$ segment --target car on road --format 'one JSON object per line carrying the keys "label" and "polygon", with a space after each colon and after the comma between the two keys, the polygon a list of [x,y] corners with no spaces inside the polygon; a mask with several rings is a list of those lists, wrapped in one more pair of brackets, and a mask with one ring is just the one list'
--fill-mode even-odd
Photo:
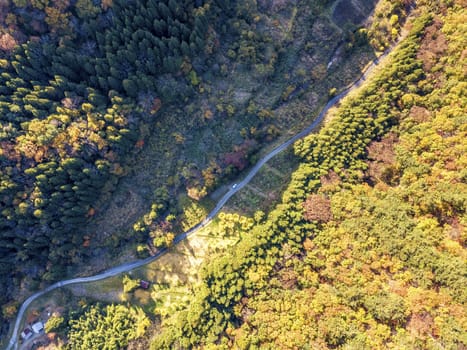
{"label": "car on road", "polygon": [[232,185],[232,189],[235,189],[236,188],[238,184],[236,183]]}

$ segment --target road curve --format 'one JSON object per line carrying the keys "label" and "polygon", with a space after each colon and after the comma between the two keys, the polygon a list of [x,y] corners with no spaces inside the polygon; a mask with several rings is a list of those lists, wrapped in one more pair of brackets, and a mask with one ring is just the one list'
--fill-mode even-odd
{"label": "road curve", "polygon": [[[230,198],[248,184],[259,171],[264,164],[298,140],[306,136],[320,124],[329,109],[337,103],[351,91],[359,86],[364,82],[375,66],[377,66],[382,58],[388,55],[389,49],[370,64],[358,80],[328,101],[319,114],[309,126],[274,149],[257,162],[242,181],[237,183],[235,187],[230,187],[228,192],[219,200],[217,204],[204,220],[187,231],[176,236],[173,241],[174,245],[184,240],[190,235],[208,224],[218,213]],[[168,252],[167,248],[159,250],[156,254],[145,259],[127,263],[109,269],[97,275],[86,277],[80,277],[57,282],[38,292],[32,295],[24,301],[19,310],[16,319],[13,331],[6,350],[17,349],[18,345],[17,340],[21,321],[25,312],[29,306],[34,300],[51,291],[71,284],[91,282],[102,280],[134,269],[143,266],[156,260]]]}

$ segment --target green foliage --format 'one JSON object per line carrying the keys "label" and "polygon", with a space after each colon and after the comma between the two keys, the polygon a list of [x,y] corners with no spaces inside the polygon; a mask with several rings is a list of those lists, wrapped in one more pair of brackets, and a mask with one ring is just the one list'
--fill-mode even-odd
{"label": "green foliage", "polygon": [[191,293],[189,289],[184,286],[176,287],[171,287],[169,290],[166,286],[159,284],[155,284],[153,289],[151,293],[151,298],[156,303],[156,307],[154,311],[155,314],[163,318],[172,315],[176,312],[183,309],[187,306],[190,301]]}
{"label": "green foliage", "polygon": [[[191,300],[174,298],[155,289],[156,313],[164,318],[162,333],[156,336],[152,348],[228,347],[251,348],[383,348],[389,345],[402,348],[465,347],[465,232],[465,129],[465,73],[462,69],[465,32],[458,8],[445,1],[432,5],[442,10],[432,23],[429,15],[421,15],[387,67],[361,93],[342,105],[336,117],[321,132],[295,144],[295,151],[302,161],[280,203],[266,218],[260,213],[253,220],[230,213],[218,219],[219,236],[229,236],[240,231],[242,239],[237,246],[212,258],[200,273],[202,281]],[[66,266],[86,253],[80,228],[91,217],[103,191],[127,170],[121,165],[136,144],[139,148],[149,125],[165,126],[151,119],[157,95],[166,102],[185,100],[194,91],[178,73],[182,70],[191,85],[203,92],[210,73],[204,71],[203,57],[223,45],[235,65],[254,68],[254,75],[269,82],[290,57],[274,42],[287,11],[278,11],[277,32],[266,34],[257,29],[267,27],[261,11],[269,6],[280,8],[284,2],[228,1],[127,1],[101,2],[82,0],[51,8],[46,1],[14,1],[6,22],[18,25],[31,40],[2,55],[0,81],[0,200],[2,204],[0,222],[0,285],[14,271],[31,261],[45,267],[43,279],[50,282],[65,275]],[[69,348],[121,348],[140,335],[150,322],[142,312],[121,305],[91,308],[71,324]],[[247,143],[225,155],[226,171],[214,162],[201,171],[190,165],[172,179],[174,186],[185,186],[191,198],[199,200],[233,168],[242,169],[248,164],[256,145]],[[151,241],[156,248],[171,246],[174,212],[168,212],[173,193],[164,187],[154,193],[155,201],[133,227],[137,243]],[[396,39],[411,1],[379,1],[372,28],[355,33],[356,43],[370,41],[378,51],[385,49]],[[207,214],[199,203],[187,201],[179,222],[188,229]],[[371,144],[383,143],[388,130],[397,135],[390,158],[370,157]],[[211,108],[217,104],[221,117],[241,115],[242,109],[230,101],[206,101]],[[292,78],[279,101],[286,102],[305,86]],[[235,37],[234,42],[219,40],[210,19],[220,15],[224,34]],[[326,66],[318,63],[311,75],[317,81],[326,77]],[[267,107],[257,113],[263,123],[274,114]],[[330,5],[329,1],[304,2],[315,9]],[[4,317],[11,317],[17,309],[15,304],[3,308]],[[252,118],[259,109],[252,98],[247,110]],[[123,289],[132,290],[137,282],[125,277]],[[306,20],[311,33],[322,23]],[[147,245],[138,244],[139,254],[147,254]],[[289,31],[297,31],[297,23],[292,16]],[[63,327],[60,320],[53,320],[49,328]],[[224,75],[230,67],[224,62],[218,71]],[[316,45],[307,45],[314,62]],[[176,142],[185,143],[184,135],[175,133]],[[210,108],[203,122],[214,118]],[[254,125],[241,136],[256,132]],[[330,97],[338,92],[327,87]]]}
{"label": "green foliage", "polygon": [[406,318],[408,315],[407,306],[406,306],[403,298],[396,294],[392,293],[388,295],[387,294],[373,295],[365,298],[364,305],[365,308],[372,317],[376,320],[383,323],[402,326],[406,323]]}
{"label": "green foliage", "polygon": [[122,282],[123,284],[123,292],[126,293],[130,293],[140,286],[139,280],[135,279],[132,279],[126,275],[123,278]]}
{"label": "green foliage", "polygon": [[114,305],[102,306],[98,305],[89,308],[80,318],[70,321],[70,330],[68,333],[69,341],[67,345],[67,349],[116,349],[126,347],[130,341],[143,335],[150,322],[142,310],[138,308],[129,308],[123,305]]}
{"label": "green foliage", "polygon": [[[226,344],[234,348],[383,348],[390,344],[401,347],[434,348],[440,344],[448,348],[465,347],[466,335],[460,325],[466,323],[464,314],[466,276],[465,253],[465,235],[454,233],[460,222],[465,223],[465,184],[461,181],[465,158],[459,153],[463,144],[462,113],[455,106],[465,106],[465,97],[456,88],[463,73],[453,59],[451,65],[431,71],[427,67],[431,56],[424,51],[435,36],[426,35],[440,20],[431,21],[431,15],[422,15],[413,23],[411,32],[390,57],[390,62],[360,92],[342,104],[336,116],[318,133],[296,143],[295,149],[302,161],[279,205],[268,216],[266,221],[253,227],[235,247],[213,258],[201,271],[202,282],[187,309],[163,323],[163,333],[154,339],[153,348],[189,347]],[[446,12],[444,31],[455,46],[442,59],[462,53],[461,29],[452,24],[457,18],[454,11]],[[385,142],[384,135],[390,130],[398,135],[392,145],[382,147],[392,147],[393,158],[383,154],[366,161],[372,145]],[[319,200],[322,206],[318,214],[326,217],[319,226],[313,222],[317,217],[312,203]],[[437,89],[429,88],[441,69],[446,79]],[[376,177],[375,167],[393,169],[384,176]],[[415,95],[407,108],[407,93]],[[229,227],[230,221],[220,217],[222,225]],[[390,19],[391,25],[396,25],[396,17]]]}
{"label": "green foliage", "polygon": [[382,51],[388,47],[392,43],[396,40],[400,33],[401,26],[405,21],[410,4],[410,2],[400,0],[392,1],[384,0],[378,2],[375,11],[375,19],[372,24],[367,33],[370,44],[377,50]]}
{"label": "green foliage", "polygon": [[75,7],[78,17],[82,19],[93,18],[98,14],[101,12],[99,8],[93,4],[92,0],[78,0],[75,5]]}
{"label": "green foliage", "polygon": [[60,332],[64,331],[66,324],[64,317],[52,315],[47,321],[45,324],[44,328],[46,333],[55,332]]}
{"label": "green foliage", "polygon": [[[7,242],[0,249],[11,272],[15,273],[23,261],[35,261],[46,280],[53,281],[63,276],[67,264],[78,262],[87,255],[86,246],[82,228],[94,214],[95,210],[114,187],[117,178],[126,172],[122,165],[132,153],[145,121],[154,107],[156,95],[164,95],[169,84],[155,83],[163,74],[178,72],[182,58],[188,61],[203,49],[209,18],[216,9],[208,3],[195,5],[192,1],[133,1],[116,0],[103,2],[87,0],[69,1],[34,1],[26,2],[17,0],[1,6],[11,16],[2,32],[16,31],[21,40],[19,45],[14,36],[8,36],[7,51],[2,50],[0,79],[0,199],[2,206],[0,213],[0,242]],[[138,108],[143,96],[150,96],[144,108]],[[166,206],[164,202],[153,211],[162,212]],[[148,236],[140,235],[136,240],[143,241]],[[180,89],[170,88],[169,96]],[[164,238],[166,246],[172,240]]]}

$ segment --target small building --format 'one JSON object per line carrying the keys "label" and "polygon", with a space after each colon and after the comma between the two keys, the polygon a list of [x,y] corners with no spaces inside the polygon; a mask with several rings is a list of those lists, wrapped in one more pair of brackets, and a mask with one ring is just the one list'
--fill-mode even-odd
{"label": "small building", "polygon": [[44,324],[40,321],[39,321],[35,323],[31,326],[33,331],[35,332],[33,333],[40,333],[44,328]]}
{"label": "small building", "polygon": [[140,287],[144,289],[148,289],[150,284],[149,282],[144,280],[140,280]]}
{"label": "small building", "polygon": [[33,333],[30,328],[25,328],[21,333],[21,338],[24,340],[26,340],[30,338],[33,334]]}

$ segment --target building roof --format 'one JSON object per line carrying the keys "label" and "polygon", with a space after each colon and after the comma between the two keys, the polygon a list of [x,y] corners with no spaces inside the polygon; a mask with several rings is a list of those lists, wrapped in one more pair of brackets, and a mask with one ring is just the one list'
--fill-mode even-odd
{"label": "building roof", "polygon": [[24,340],[29,339],[32,335],[33,334],[31,330],[32,329],[26,328],[22,331],[21,336]]}
{"label": "building roof", "polygon": [[38,333],[45,328],[44,327],[43,322],[39,321],[35,323],[31,326],[33,331],[36,333]]}

